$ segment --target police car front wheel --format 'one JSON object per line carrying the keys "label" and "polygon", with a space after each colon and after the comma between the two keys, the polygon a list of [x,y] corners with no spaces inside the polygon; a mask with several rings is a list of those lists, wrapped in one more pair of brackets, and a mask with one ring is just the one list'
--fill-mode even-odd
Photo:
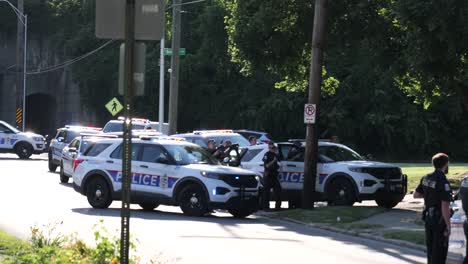
{"label": "police car front wheel", "polygon": [[19,142],[15,147],[15,152],[21,160],[22,159],[27,159],[31,156],[33,152],[33,148],[30,144],[22,142]]}
{"label": "police car front wheel", "polygon": [[160,205],[157,203],[139,203],[139,206],[145,211],[152,211]]}
{"label": "police car front wheel", "polygon": [[208,211],[207,198],[204,192],[201,187],[195,184],[191,184],[182,189],[180,196],[179,203],[181,208],[184,214],[191,216],[201,216],[205,215]]}
{"label": "police car front wheel", "polygon": [[353,184],[346,178],[341,177],[333,180],[330,185],[327,192],[328,201],[330,205],[343,206],[352,206],[356,200],[356,197]]}
{"label": "police car front wheel", "polygon": [[89,204],[94,208],[99,208],[101,209],[108,208],[112,202],[111,192],[109,187],[106,181],[103,178],[99,177],[98,178],[94,178],[90,180],[89,184],[87,184],[86,190],[86,194]]}

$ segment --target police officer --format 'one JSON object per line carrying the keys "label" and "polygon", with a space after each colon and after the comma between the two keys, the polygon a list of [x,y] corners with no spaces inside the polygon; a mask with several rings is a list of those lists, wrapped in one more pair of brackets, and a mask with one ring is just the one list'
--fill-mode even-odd
{"label": "police officer", "polygon": [[249,138],[249,142],[251,146],[257,145],[257,138],[254,136],[250,136]]}
{"label": "police officer", "polygon": [[276,147],[271,141],[268,145],[269,151],[265,153],[263,158],[264,166],[264,181],[263,200],[263,204],[264,210],[269,210],[270,192],[272,188],[276,199],[275,210],[280,210],[281,206],[281,186],[278,177],[279,173],[279,169],[278,158],[276,152]]}
{"label": "police officer", "polygon": [[432,157],[432,163],[435,169],[434,172],[423,177],[420,182],[413,195],[414,198],[424,198],[425,208],[423,212],[423,219],[425,223],[425,227],[428,264],[444,264],[446,260],[448,249],[448,243],[450,232],[450,203],[452,199],[450,185],[445,174],[448,173],[449,163],[449,157],[443,153],[438,153]]}
{"label": "police officer", "polygon": [[207,143],[207,151],[212,155],[214,155],[217,149],[216,148],[216,143],[214,139],[209,139]]}

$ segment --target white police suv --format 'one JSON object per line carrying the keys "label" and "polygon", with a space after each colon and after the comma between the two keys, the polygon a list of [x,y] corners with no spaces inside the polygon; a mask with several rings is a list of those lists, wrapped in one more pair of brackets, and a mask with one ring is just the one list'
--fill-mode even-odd
{"label": "white police suv", "polygon": [[51,141],[49,146],[48,157],[48,165],[49,171],[54,172],[56,171],[57,167],[61,165],[62,153],[63,148],[68,145],[71,141],[82,134],[94,134],[101,133],[101,128],[80,126],[66,125],[65,127],[57,129],[57,133],[55,137]]}
{"label": "white police suv", "polygon": [[[319,142],[316,184],[316,190],[319,194],[321,200],[337,205],[349,205],[366,200],[375,200],[379,206],[391,208],[397,205],[405,196],[407,189],[407,176],[403,175],[401,169],[394,165],[366,160],[353,150],[343,145],[327,142]],[[291,207],[298,207],[301,202],[301,194],[304,178],[304,144],[300,142],[277,143],[280,165],[280,180],[283,191],[282,198],[289,201]],[[262,159],[264,155],[268,150],[267,145],[249,146],[241,155],[241,167],[263,173],[264,169]]]}
{"label": "white police suv", "polygon": [[97,134],[83,134],[77,137],[71,141],[68,145],[63,148],[61,156],[60,171],[60,181],[63,183],[67,183],[72,176],[74,171],[74,167],[75,161],[79,159],[82,154],[87,150],[89,146],[93,145],[95,141],[99,140],[103,138],[117,138],[118,136],[114,135],[110,135],[103,133]]}
{"label": "white police suv", "polygon": [[[168,125],[167,123],[163,123],[163,131],[159,131],[159,123],[157,122],[150,121],[149,119],[139,118],[132,118],[132,130],[150,130],[162,132],[163,134],[167,134],[168,130]],[[107,122],[102,131],[105,133],[118,132],[116,133],[120,132],[123,133],[123,125],[125,118],[119,116],[117,120],[111,120]]]}
{"label": "white police suv", "polygon": [[[202,216],[214,209],[227,209],[233,216],[241,218],[248,216],[257,210],[259,197],[260,179],[254,172],[238,168],[222,166],[203,149],[197,145],[186,142],[181,139],[172,139],[168,137],[161,137],[157,139],[148,137],[133,140],[132,147],[132,173],[131,196],[132,203],[138,204],[145,210],[152,210],[161,204],[179,206],[185,214],[192,216]],[[122,176],[122,139],[103,139],[96,142],[83,153],[74,163],[73,184],[75,190],[86,196],[91,206],[95,208],[108,208],[113,200],[121,200]]]}
{"label": "white police suv", "polygon": [[208,140],[212,139],[215,140],[216,144],[221,145],[227,141],[231,141],[232,144],[238,144],[240,148],[245,147],[250,145],[249,141],[240,134],[236,133],[232,130],[198,130],[191,133],[176,134],[175,137],[181,137],[186,139],[186,141],[196,144],[204,148],[208,148],[207,147]]}
{"label": "white police suv", "polygon": [[17,154],[20,159],[27,159],[33,154],[39,154],[44,152],[45,148],[45,139],[43,136],[29,132],[22,132],[5,122],[0,120],[0,153],[13,153]]}

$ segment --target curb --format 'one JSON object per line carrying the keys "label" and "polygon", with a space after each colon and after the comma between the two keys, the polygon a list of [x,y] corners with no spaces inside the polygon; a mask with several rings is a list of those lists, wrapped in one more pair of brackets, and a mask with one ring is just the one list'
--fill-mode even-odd
{"label": "curb", "polygon": [[[377,241],[394,245],[415,250],[426,252],[426,247],[409,242],[401,240],[389,239],[383,237],[365,233],[362,233],[354,231],[341,229],[325,225],[315,224],[302,222],[297,220],[285,217],[277,217],[264,214],[259,215],[270,219],[288,222],[297,224],[304,225],[314,228],[325,230],[332,232],[337,233],[354,236],[365,238],[371,240]],[[447,256],[446,264],[461,264],[464,258],[453,254]]]}

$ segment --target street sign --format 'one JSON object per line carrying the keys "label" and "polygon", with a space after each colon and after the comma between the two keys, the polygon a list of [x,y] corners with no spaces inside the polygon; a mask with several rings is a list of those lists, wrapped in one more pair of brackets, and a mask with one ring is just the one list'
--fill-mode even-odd
{"label": "street sign", "polygon": [[120,103],[118,99],[114,97],[113,99],[108,102],[105,106],[108,111],[114,116],[120,112],[123,108],[122,104]]}
{"label": "street sign", "polygon": [[[144,96],[145,81],[146,59],[146,45],[140,42],[134,43],[134,64],[133,68],[134,74],[133,72],[134,96]],[[120,49],[119,66],[119,70],[118,91],[119,95],[124,95],[124,81],[125,59],[125,44],[121,44]]]}
{"label": "street sign", "polygon": [[[163,36],[165,24],[165,0],[135,0],[135,40],[160,40]],[[125,12],[126,0],[96,0],[96,20],[95,33],[97,38],[108,39],[124,39],[125,35]]]}
{"label": "street sign", "polygon": [[[173,53],[171,48],[165,48],[164,51],[164,55],[167,56],[172,56]],[[180,48],[179,51],[179,55],[182,56],[186,55],[186,49],[184,48]]]}
{"label": "street sign", "polygon": [[316,105],[314,104],[305,104],[304,111],[304,123],[307,124],[315,124],[316,116]]}

